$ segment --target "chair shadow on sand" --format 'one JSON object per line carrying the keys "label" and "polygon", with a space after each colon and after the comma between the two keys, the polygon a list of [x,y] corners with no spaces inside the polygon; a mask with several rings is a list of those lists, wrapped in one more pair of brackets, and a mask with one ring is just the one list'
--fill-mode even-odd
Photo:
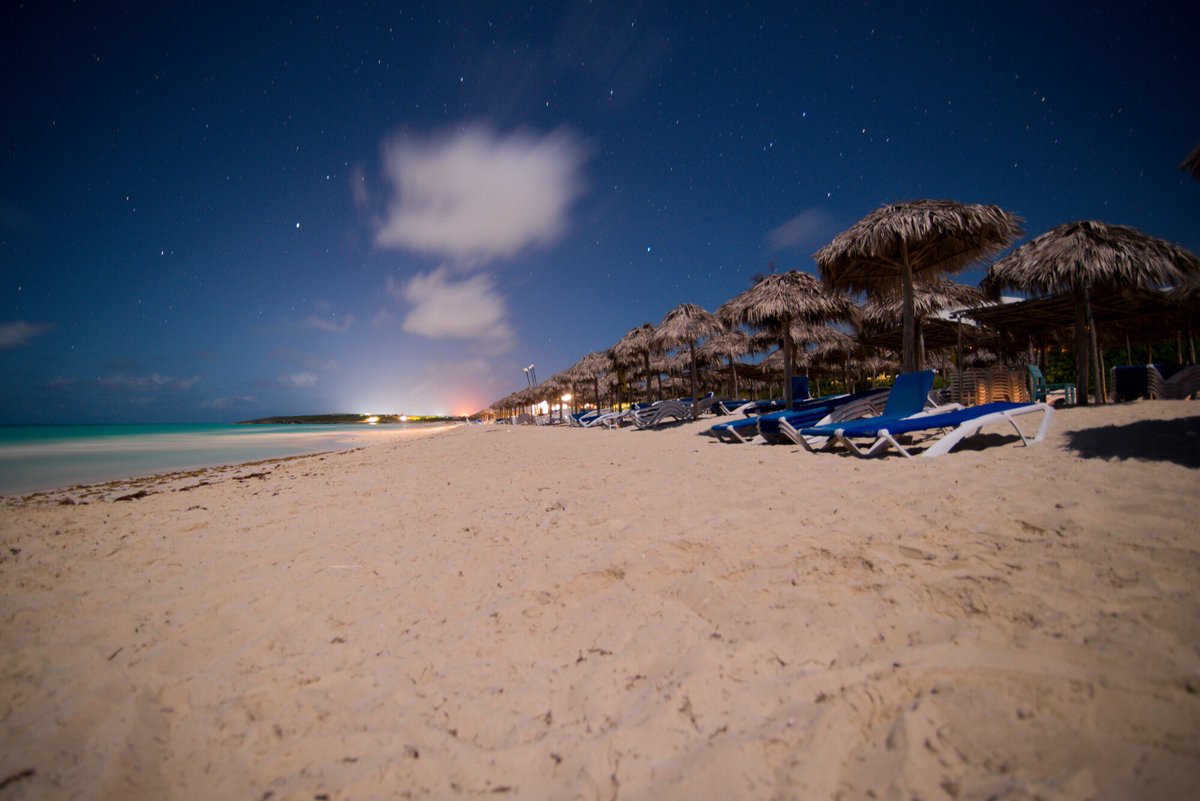
{"label": "chair shadow on sand", "polygon": [[1169,461],[1188,468],[1200,469],[1200,416],[1165,420],[1144,420],[1120,426],[1114,425],[1079,430],[1067,433],[1068,446],[1084,458],[1119,459],[1135,459],[1149,461]]}

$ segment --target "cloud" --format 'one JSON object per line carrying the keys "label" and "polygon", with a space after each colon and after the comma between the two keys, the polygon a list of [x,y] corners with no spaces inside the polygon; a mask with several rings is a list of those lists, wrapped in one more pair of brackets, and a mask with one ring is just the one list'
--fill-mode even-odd
{"label": "cloud", "polygon": [[312,354],[290,348],[282,347],[272,351],[271,356],[276,359],[305,369],[309,371],[329,371],[338,370],[340,365],[336,360],[321,358]]}
{"label": "cloud", "polygon": [[350,181],[351,192],[355,207],[360,211],[366,211],[371,204],[366,182],[366,176],[362,166],[355,166],[351,172]]}
{"label": "cloud", "polygon": [[[502,138],[484,126],[473,126],[451,135],[420,140],[397,137],[384,146],[384,171],[393,195],[375,236],[378,247],[407,249],[448,259],[456,266],[476,266],[497,259],[511,258],[529,247],[550,245],[568,228],[568,207],[583,191],[582,165],[586,157],[585,149],[575,137],[564,130],[539,137],[529,133],[514,133]],[[364,197],[356,193],[356,203]]]}
{"label": "cloud", "polygon": [[7,350],[27,346],[34,338],[57,329],[57,325],[52,323],[32,323],[23,320],[11,321],[13,322],[0,323],[0,350]]}
{"label": "cloud", "polygon": [[280,375],[278,380],[282,384],[289,387],[298,388],[309,388],[314,386],[318,383],[318,378],[317,374],[310,372],[302,372],[300,373],[295,373]]}
{"label": "cloud", "polygon": [[302,325],[306,328],[332,333],[346,333],[353,325],[357,319],[354,314],[344,314],[339,317],[334,313],[327,317],[313,314],[303,320]]}
{"label": "cloud", "polygon": [[133,375],[121,373],[100,378],[98,382],[103,387],[114,390],[139,392],[158,391],[168,389],[188,390],[201,381],[198,375],[183,379],[161,374],[156,371],[148,375]]}
{"label": "cloud", "polygon": [[[376,329],[381,328],[391,323],[395,318],[393,314],[386,308],[380,308],[370,322],[371,327]],[[390,275],[388,281],[392,281]]]}
{"label": "cloud", "polygon": [[492,281],[487,275],[479,274],[460,280],[452,280],[444,268],[439,268],[430,273],[417,275],[401,287],[389,277],[386,289],[393,296],[408,303],[411,307],[403,322],[403,330],[430,338],[457,338],[479,340],[497,353],[506,350],[512,345],[513,333],[506,320],[507,310],[505,299],[495,291]]}
{"label": "cloud", "polygon": [[812,208],[802,212],[770,232],[767,237],[771,251],[777,251],[800,246],[822,245],[834,235],[831,216],[821,208]]}
{"label": "cloud", "polygon": [[231,406],[256,405],[257,401],[256,397],[250,396],[232,395],[234,396],[225,396],[201,401],[196,404],[198,408],[215,409],[224,409]]}

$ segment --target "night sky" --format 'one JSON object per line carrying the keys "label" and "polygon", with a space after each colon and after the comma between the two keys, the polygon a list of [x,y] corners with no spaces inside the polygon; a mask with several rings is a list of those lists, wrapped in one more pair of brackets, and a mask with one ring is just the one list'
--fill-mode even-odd
{"label": "night sky", "polygon": [[1177,167],[1200,140],[1200,13],[1186,3],[713,3],[369,3],[28,3],[0,10],[4,90],[0,192],[0,422],[222,422],[269,415],[335,412],[469,413],[525,385],[526,364],[543,379],[685,301],[713,310],[771,267],[817,271],[810,255],[878,205],[926,197],[995,204],[1024,218],[1028,238],[1078,218],[1130,225],[1200,252],[1200,184]]}

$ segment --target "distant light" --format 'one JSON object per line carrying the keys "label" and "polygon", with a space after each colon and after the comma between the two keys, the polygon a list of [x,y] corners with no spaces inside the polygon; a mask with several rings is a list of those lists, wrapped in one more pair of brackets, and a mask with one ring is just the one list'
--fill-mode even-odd
{"label": "distant light", "polygon": [[405,415],[400,415],[399,419],[401,423],[402,422],[407,422],[409,416]]}
{"label": "distant light", "polygon": [[298,231],[301,227],[301,224],[298,222],[295,223],[295,227]]}
{"label": "distant light", "polygon": [[571,393],[564,393],[561,397],[561,401],[567,402],[571,401],[573,397]]}
{"label": "distant light", "polygon": [[646,252],[649,253],[651,252],[651,246],[647,246],[646,248]]}
{"label": "distant light", "polygon": [[371,416],[366,418],[365,422],[370,425],[374,425],[378,424],[379,420],[379,416]]}

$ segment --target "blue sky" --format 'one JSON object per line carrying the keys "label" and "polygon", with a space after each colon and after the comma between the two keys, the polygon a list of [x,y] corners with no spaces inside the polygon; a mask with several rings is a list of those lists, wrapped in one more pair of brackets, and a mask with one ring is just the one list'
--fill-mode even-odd
{"label": "blue sky", "polygon": [[0,422],[187,422],[340,411],[466,413],[525,385],[523,367],[533,362],[543,378],[687,301],[713,310],[771,264],[816,272],[810,255],[879,204],[928,197],[996,204],[1023,217],[1028,237],[1077,218],[1131,225],[1200,252],[1200,184],[1176,168],[1200,139],[1200,60],[1192,38],[1200,13],[1156,4],[757,3],[301,4],[30,3],[1,10],[6,111],[0,124],[6,166],[0,179]]}

